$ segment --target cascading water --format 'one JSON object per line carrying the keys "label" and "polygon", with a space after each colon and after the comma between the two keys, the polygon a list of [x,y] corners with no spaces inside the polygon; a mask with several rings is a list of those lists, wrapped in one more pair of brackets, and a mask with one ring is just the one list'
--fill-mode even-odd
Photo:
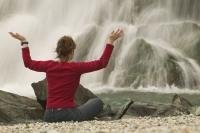
{"label": "cascading water", "polygon": [[99,89],[105,92],[103,85],[111,87],[114,91],[117,88],[125,88],[130,90],[138,88],[142,88],[151,91],[152,87],[158,91],[163,91],[166,86],[172,86],[170,92],[177,88],[182,89],[186,88],[190,90],[200,90],[200,20],[200,0],[83,0],[33,0],[0,0],[0,55],[0,88],[4,90],[25,95],[34,95],[30,85],[33,82],[43,79],[46,75],[25,69],[22,61],[20,47],[17,41],[11,38],[8,34],[9,31],[18,32],[27,37],[30,43],[31,54],[33,59],[40,60],[51,59],[55,57],[54,50],[56,46],[56,41],[63,35],[71,35],[75,40],[78,45],[76,51],[75,60],[90,60],[98,58],[100,56],[105,45],[104,43],[107,36],[111,31],[117,27],[123,28],[125,33],[124,38],[118,41],[110,62],[107,68],[103,70],[85,75],[82,79],[81,83],[95,91]]}

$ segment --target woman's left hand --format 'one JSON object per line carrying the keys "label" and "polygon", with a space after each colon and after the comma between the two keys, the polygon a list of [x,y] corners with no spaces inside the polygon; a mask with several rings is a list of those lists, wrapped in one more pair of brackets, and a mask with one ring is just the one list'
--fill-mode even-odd
{"label": "woman's left hand", "polygon": [[26,41],[26,38],[21,35],[17,33],[9,32],[10,35],[14,38],[22,42],[22,41]]}
{"label": "woman's left hand", "polygon": [[112,44],[119,38],[123,36],[123,30],[121,29],[117,29],[116,31],[112,31],[109,36],[107,42],[107,43]]}

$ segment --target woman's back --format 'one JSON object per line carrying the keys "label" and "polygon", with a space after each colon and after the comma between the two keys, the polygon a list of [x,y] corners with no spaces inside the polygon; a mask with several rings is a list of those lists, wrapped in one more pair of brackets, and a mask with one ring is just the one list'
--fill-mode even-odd
{"label": "woman's back", "polygon": [[46,61],[36,61],[31,59],[30,52],[28,47],[24,47],[22,50],[22,54],[25,67],[26,67],[32,70],[40,72],[45,72],[46,74],[48,85],[48,93],[47,104],[47,108],[68,108],[75,107],[74,98],[75,93],[80,81],[80,78],[81,74],[98,70],[106,67],[109,61],[114,46],[111,44],[107,44],[103,53],[100,59],[92,61],[86,62],[66,62]]}
{"label": "woman's back", "polygon": [[79,84],[81,74],[76,72],[77,71],[73,71],[73,63],[69,62],[61,62],[51,61],[49,64],[48,70],[47,70],[46,74],[48,85],[48,93],[47,108],[59,108],[74,107],[75,105],[74,100],[74,96],[77,88]]}

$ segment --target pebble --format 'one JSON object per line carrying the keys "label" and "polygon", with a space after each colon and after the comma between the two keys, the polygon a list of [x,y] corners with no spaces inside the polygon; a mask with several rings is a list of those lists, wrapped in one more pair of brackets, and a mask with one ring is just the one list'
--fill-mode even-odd
{"label": "pebble", "polygon": [[34,122],[28,122],[24,124],[6,125],[1,124],[0,127],[0,133],[92,133],[126,133],[161,133],[159,132],[166,133],[183,133],[181,132],[190,133],[199,133],[200,131],[200,118],[199,116],[189,115],[182,115],[182,116],[160,117],[127,117],[120,120],[106,121],[101,121],[93,120],[95,121],[75,122],[66,122],[56,123]]}

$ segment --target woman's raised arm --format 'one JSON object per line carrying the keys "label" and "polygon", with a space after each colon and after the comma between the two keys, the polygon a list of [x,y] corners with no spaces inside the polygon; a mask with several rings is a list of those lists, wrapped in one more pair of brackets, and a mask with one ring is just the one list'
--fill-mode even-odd
{"label": "woman's raised arm", "polygon": [[9,32],[10,35],[14,38],[20,41],[21,41],[22,49],[22,55],[25,67],[26,67],[32,70],[39,72],[46,72],[49,62],[50,61],[36,61],[31,59],[30,53],[28,45],[28,42],[25,37],[21,35],[18,33]]}
{"label": "woman's raised arm", "polygon": [[100,59],[92,61],[86,62],[77,62],[73,64],[73,67],[75,71],[81,74],[90,72],[98,70],[106,67],[108,63],[113,50],[113,45],[115,41],[123,35],[123,30],[117,29],[119,30],[113,31],[111,32],[106,42],[106,44],[107,44],[101,57],[100,58]]}

